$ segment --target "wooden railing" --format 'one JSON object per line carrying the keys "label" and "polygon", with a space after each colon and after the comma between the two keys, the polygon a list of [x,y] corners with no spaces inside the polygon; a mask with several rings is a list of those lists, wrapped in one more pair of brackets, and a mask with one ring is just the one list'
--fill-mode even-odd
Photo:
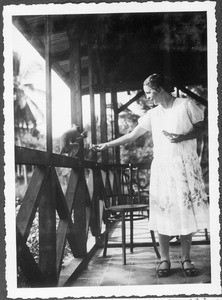
{"label": "wooden railing", "polygon": [[[17,233],[17,258],[18,266],[22,271],[27,279],[31,287],[50,287],[57,286],[61,270],[66,242],[68,241],[72,254],[76,258],[81,258],[84,266],[84,261],[88,261],[103,241],[101,227],[103,215],[103,202],[108,192],[118,193],[120,181],[119,174],[120,165],[108,165],[92,162],[82,160],[51,153],[19,147],[15,147],[15,163],[18,165],[30,165],[34,166],[34,170],[25,194],[21,202],[16,221]],[[39,253],[38,259],[34,258],[27,243],[31,228],[36,215],[38,215],[38,225]],[[70,169],[69,177],[65,191],[61,185],[57,171],[57,167],[68,168]],[[87,241],[89,230],[95,238],[94,246],[87,252]],[[149,164],[145,165],[138,165],[142,168],[149,168]],[[76,275],[74,269],[72,277]],[[123,168],[129,165],[122,165]]]}

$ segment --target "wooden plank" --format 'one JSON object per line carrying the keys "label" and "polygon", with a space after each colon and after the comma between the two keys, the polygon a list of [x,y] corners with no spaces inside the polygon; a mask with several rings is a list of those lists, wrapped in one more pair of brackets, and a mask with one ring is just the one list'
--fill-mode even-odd
{"label": "wooden plank", "polygon": [[139,91],[136,95],[125,104],[123,105],[119,108],[118,108],[117,112],[118,110],[118,114],[124,110],[131,104],[136,101],[144,95],[144,91]]}
{"label": "wooden plank", "polygon": [[[88,70],[89,86],[90,104],[91,122],[91,140],[92,144],[96,144],[97,143],[96,128],[95,106],[95,102],[93,86],[93,65],[92,54],[91,35],[91,28],[89,28],[88,35],[88,61],[89,65]],[[94,151],[92,153],[92,160],[97,161],[97,153],[98,152]]]}
{"label": "wooden plank", "polygon": [[[67,203],[60,184],[56,173],[54,169],[55,174],[56,188],[56,208],[58,212],[60,219],[57,230],[57,247],[56,245],[57,253],[57,274],[59,274],[61,267],[64,252],[66,240],[68,237],[69,244],[71,249],[74,256],[78,256],[80,252],[78,247],[78,243],[77,243],[70,214],[71,213],[72,205],[69,206],[70,210],[68,208]],[[67,235],[70,231],[72,234]]]}
{"label": "wooden plank", "polygon": [[[45,166],[64,167],[76,169],[88,168],[93,169],[97,168],[106,169],[120,169],[120,167],[127,167],[129,164],[121,164],[117,163],[111,164],[86,161],[81,161],[77,158],[70,157],[63,155],[56,154],[54,153],[50,154],[44,151],[37,150],[33,149],[29,149],[24,147],[19,147],[15,146],[15,163],[18,164],[30,165]],[[144,169],[149,169],[151,164],[149,161],[142,163],[132,164],[132,166]]]}
{"label": "wooden plank", "polygon": [[77,31],[76,33],[75,30],[75,23],[73,27],[68,30],[70,31],[68,35],[69,39],[70,47],[70,76],[71,88],[70,86],[71,94],[71,123],[74,123],[82,128],[82,117],[81,96],[81,72],[80,67],[81,69],[80,48],[80,38]]}
{"label": "wooden plank", "polygon": [[117,170],[112,171],[114,172],[114,176],[113,187],[113,194],[120,194],[121,192],[120,176],[120,172],[119,174]]}
{"label": "wooden plank", "polygon": [[46,145],[47,151],[48,153],[52,153],[52,101],[51,80],[51,63],[50,59],[51,47],[51,20],[49,15],[48,14],[45,18],[45,29],[46,33],[45,44],[45,61],[46,81],[46,121],[47,119],[46,128]]}
{"label": "wooden plank", "polygon": [[[122,168],[128,168],[129,166],[128,162],[127,164],[123,164],[117,163],[108,164],[102,163],[104,164],[97,163],[97,166],[102,169],[105,170],[109,169],[110,170],[120,170]],[[151,164],[151,162],[149,161],[144,161],[143,163],[139,163],[131,164],[133,168],[136,168],[137,167],[141,169],[149,169]]]}
{"label": "wooden plank", "polygon": [[96,169],[97,170],[93,170],[93,173],[90,182],[89,190],[90,189],[92,193],[91,199],[92,203],[92,209],[91,213],[90,226],[92,234],[92,235],[97,237],[98,235],[98,228],[97,217],[98,215],[97,210],[96,203],[98,200],[98,177],[98,170]]}
{"label": "wooden plank", "polygon": [[[70,23],[67,29],[67,33],[69,41],[70,67],[70,81],[71,87],[70,85],[71,105],[71,123],[79,126],[82,132],[83,128],[82,108],[81,93],[81,65],[80,48],[81,32],[79,18],[74,21],[70,22]],[[80,148],[77,155],[83,160],[84,154],[83,141],[79,142]]]}
{"label": "wooden plank", "polygon": [[104,200],[106,195],[105,186],[104,186],[101,173],[99,169],[95,169],[97,170],[93,170],[93,188],[92,207],[92,213],[90,225],[92,234],[98,239],[100,234],[100,216],[101,204],[99,200],[99,199]]}
{"label": "wooden plank", "polygon": [[46,165],[46,163],[48,163],[50,157],[47,152],[39,151],[40,150],[27,149],[29,148],[15,146],[15,162],[16,164],[31,165]]}
{"label": "wooden plank", "polygon": [[[57,230],[57,271],[59,272],[60,270],[66,239],[67,238],[74,257],[82,257],[82,251],[79,247],[79,243],[77,239],[76,232],[76,227],[72,222],[70,215],[72,211],[68,209],[62,190],[57,177],[57,184],[56,182],[57,192],[57,209],[59,210],[59,214],[61,218],[63,218],[59,223]],[[82,181],[82,184],[86,187],[84,188],[83,189],[83,193],[85,197],[85,201],[86,205],[85,210],[87,210],[87,206],[89,209],[90,202],[91,204],[89,193],[85,181]],[[89,226],[85,224],[86,234],[87,235],[88,227]],[[72,209],[72,206],[70,202],[69,204],[69,208]],[[73,184],[75,185],[76,180]],[[73,195],[74,195],[75,198],[75,192]]]}
{"label": "wooden plank", "polygon": [[[77,211],[75,212],[74,213],[74,222],[76,222],[77,223],[79,218],[75,217],[75,213],[78,216],[77,212],[79,208],[78,209],[79,198],[84,200],[84,194],[85,196],[84,189],[88,187],[83,188],[79,187],[79,182],[81,186],[81,181],[86,179],[85,178],[85,177],[78,172],[74,170],[71,171],[71,172],[69,181],[66,193],[66,200],[68,209],[71,215],[73,209]],[[72,252],[73,253],[75,257],[82,257],[84,254],[86,250],[86,245],[84,245],[85,232],[83,232],[83,239],[81,242],[81,233],[80,233],[82,229],[82,221],[84,221],[85,215],[85,211],[81,205],[80,206],[80,214],[83,213],[83,219],[80,218],[81,221],[79,225],[80,229],[76,224],[69,227],[69,230],[67,234],[67,238],[69,242]],[[74,237],[76,239],[73,241]]]}
{"label": "wooden plank", "polygon": [[80,249],[80,253],[79,253],[78,257],[83,257],[85,256],[87,251],[86,244],[87,239],[86,238],[86,190],[87,186],[84,183],[85,178],[83,173],[82,173],[80,174],[79,175],[78,182],[75,195],[73,209],[75,210],[73,211],[74,217],[74,230],[79,249]]}
{"label": "wooden plank", "polygon": [[[118,91],[119,92],[124,92],[127,90],[135,91],[136,90],[140,90],[141,88],[141,81],[132,81],[130,82],[112,83],[112,82],[108,85],[105,83],[94,84],[93,88],[95,93],[102,93],[100,92],[109,93],[110,91],[110,89],[114,89]],[[86,87],[82,89],[82,95],[84,95],[89,94],[89,90],[88,87]]]}
{"label": "wooden plank", "polygon": [[105,182],[103,182],[102,173],[102,171],[98,170],[98,186],[99,192],[98,190],[98,195],[100,199],[104,199],[104,197],[106,194],[105,186]]}
{"label": "wooden plank", "polygon": [[188,94],[186,95],[192,98],[201,104],[207,107],[208,105],[208,101],[205,99],[194,93],[179,83],[174,81],[175,86],[180,90],[186,94]]}
{"label": "wooden plank", "polygon": [[[118,107],[117,98],[117,94],[115,90],[112,90],[111,93],[111,100],[113,105],[114,113],[114,126],[115,138],[117,138],[119,137],[119,133],[118,116]],[[119,146],[117,147],[115,147],[115,159],[117,163],[120,163],[120,150]]]}
{"label": "wooden plank", "polygon": [[86,207],[86,237],[88,242],[88,238],[90,227],[91,212],[91,207],[87,206]]}
{"label": "wooden plank", "polygon": [[91,196],[89,191],[85,176],[83,175],[84,176],[84,180],[82,181],[83,187],[84,185],[83,189],[85,193],[85,204],[86,222],[85,226],[86,228],[86,239],[88,239],[89,227],[90,220],[91,216],[92,206]]}
{"label": "wooden plank", "polygon": [[[106,104],[106,98],[105,93],[100,93],[100,118],[101,120],[100,124],[101,132],[101,141],[102,143],[107,142],[108,131],[107,130],[107,121]],[[102,162],[107,163],[108,163],[108,150],[106,150],[101,153],[102,157]]]}
{"label": "wooden plank", "polygon": [[68,208],[65,196],[62,190],[57,174],[54,168],[53,172],[55,172],[55,176],[56,192],[56,208],[60,219],[64,219],[69,220],[71,221],[70,214],[72,206],[73,205],[69,205],[69,208]]}
{"label": "wooden plank", "polygon": [[56,256],[57,254],[56,263],[56,268],[58,276],[60,274],[62,262],[64,254],[65,247],[66,243],[68,226],[68,220],[64,219],[63,219],[61,220],[60,220],[57,228],[57,232],[56,249]]}
{"label": "wooden plank", "polygon": [[106,171],[106,175],[105,190],[107,195],[111,195],[112,194],[112,190],[110,176],[110,171],[108,170]]}
{"label": "wooden plank", "polygon": [[74,226],[70,221],[62,219],[59,222],[57,230],[57,247],[56,245],[57,253],[57,260],[56,264],[57,268],[57,274],[59,274],[61,269],[62,260],[63,258],[66,241],[66,239],[68,240],[70,247],[71,250],[74,257],[81,257],[81,252],[76,238]]}
{"label": "wooden plank", "polygon": [[93,170],[90,169],[89,172],[89,176],[87,181],[87,185],[90,197],[91,201],[92,200],[94,188],[93,181],[94,180],[93,175]]}
{"label": "wooden plank", "polygon": [[[76,168],[82,168],[82,164],[78,158],[69,157],[64,155],[54,154],[55,153],[50,154],[50,153],[38,150],[30,149],[22,147],[17,147],[16,145],[15,150],[15,163],[18,164],[28,165],[49,166],[61,167]],[[94,164],[95,163],[90,163],[92,164],[86,162],[85,164],[89,166],[93,166]]]}
{"label": "wooden plank", "polygon": [[73,207],[74,199],[76,191],[79,175],[80,174],[76,171],[72,169],[70,175],[68,184],[66,192],[66,196],[67,206],[70,213]]}
{"label": "wooden plank", "polygon": [[16,233],[17,253],[17,262],[22,271],[28,280],[32,288],[37,287],[43,287],[45,283],[45,279],[33,257],[29,250],[28,246],[26,244],[18,227],[16,227]]}
{"label": "wooden plank", "polygon": [[79,275],[87,266],[91,259],[94,255],[98,249],[97,245],[94,245],[91,250],[87,254],[82,261],[75,270],[65,283],[64,286],[64,287],[68,287],[71,286],[75,279],[77,279]]}
{"label": "wooden plank", "polygon": [[100,235],[102,227],[103,213],[104,207],[104,203],[106,200],[107,191],[105,187],[106,185],[106,181],[107,175],[105,171],[101,170],[100,173],[100,187],[101,191],[99,199],[97,201],[97,208],[99,220],[98,227],[98,231]]}
{"label": "wooden plank", "polygon": [[56,209],[55,202],[55,179],[54,172],[50,172],[46,182],[45,181],[44,187],[39,204],[39,266],[41,271],[46,279],[46,286],[55,286],[58,282],[57,272],[56,265],[56,222],[55,207]]}
{"label": "wooden plank", "polygon": [[16,219],[17,225],[22,236],[23,236],[24,240],[26,240],[30,231],[31,226],[36,213],[37,208],[39,203],[39,195],[41,194],[41,190],[48,173],[45,168],[42,168],[36,167],[33,174],[24,197]]}

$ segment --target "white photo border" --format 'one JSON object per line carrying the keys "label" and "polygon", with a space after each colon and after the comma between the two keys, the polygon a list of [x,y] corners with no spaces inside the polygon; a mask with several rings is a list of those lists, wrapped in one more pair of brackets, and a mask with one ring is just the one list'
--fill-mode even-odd
{"label": "white photo border", "polygon": [[[201,2],[197,1],[191,2],[180,1],[176,2],[170,2],[166,1],[158,2],[151,2],[147,2],[95,3],[63,4],[9,5],[3,7],[4,70],[4,115],[5,119],[4,132],[5,154],[4,158],[5,166],[5,191],[6,243],[6,270],[7,292],[8,297],[13,298],[40,298],[44,299],[52,297],[60,298],[71,297],[79,298],[104,297],[145,297],[185,295],[221,295],[220,276],[220,239],[219,232],[220,228],[219,219],[219,185],[218,142],[219,132],[217,120],[218,120],[217,69],[217,54],[215,7],[215,2],[209,1]],[[186,284],[182,285],[140,286],[88,287],[80,287],[46,288],[42,289],[36,288],[17,288],[16,267],[16,254],[15,209],[14,205],[15,193],[12,187],[14,180],[14,146],[13,105],[13,101],[7,101],[7,99],[13,99],[12,44],[12,16],[19,15],[70,14],[85,14],[86,12],[91,14],[123,12],[123,13],[158,12],[173,12],[175,11],[188,12],[197,11],[206,11],[207,15],[208,45],[208,79],[209,119],[209,152],[210,194],[210,209],[211,259],[212,272],[211,274],[212,282],[208,284]]]}

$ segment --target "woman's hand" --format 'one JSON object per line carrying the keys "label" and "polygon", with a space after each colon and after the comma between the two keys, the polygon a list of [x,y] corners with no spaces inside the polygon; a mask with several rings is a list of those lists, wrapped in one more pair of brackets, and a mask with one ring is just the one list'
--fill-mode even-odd
{"label": "woman's hand", "polygon": [[171,143],[177,143],[182,142],[186,140],[185,135],[181,134],[180,135],[176,135],[178,136],[172,138],[171,141]]}
{"label": "woman's hand", "polygon": [[165,136],[169,139],[171,143],[176,143],[181,142],[186,140],[185,135],[181,134],[177,134],[171,133],[168,132],[163,130],[164,131],[162,131]]}
{"label": "woman's hand", "polygon": [[108,147],[107,143],[102,143],[100,144],[91,144],[90,149],[94,151],[103,151],[107,149],[108,149]]}
{"label": "woman's hand", "polygon": [[185,134],[178,134],[170,133],[166,131],[162,131],[165,136],[173,143],[176,143],[189,140],[196,139],[200,137],[204,130],[205,126],[205,125],[204,121],[201,121],[193,125],[193,129],[187,133]]}

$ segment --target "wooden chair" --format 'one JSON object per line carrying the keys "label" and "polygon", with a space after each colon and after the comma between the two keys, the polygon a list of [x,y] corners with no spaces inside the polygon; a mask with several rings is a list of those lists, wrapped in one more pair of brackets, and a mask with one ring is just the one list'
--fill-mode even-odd
{"label": "wooden chair", "polygon": [[[122,254],[123,264],[126,265],[126,221],[130,221],[130,249],[132,254],[134,245],[133,238],[133,226],[134,221],[144,219],[144,218],[149,219],[149,204],[147,198],[147,203],[140,203],[140,196],[139,185],[136,192],[133,186],[133,171],[138,175],[138,168],[133,169],[130,163],[128,168],[122,168],[116,177],[118,171],[114,170],[114,178],[120,183],[119,187],[116,192],[114,187],[114,193],[107,195],[104,208],[105,214],[105,223],[106,227],[105,232],[104,247],[103,256],[106,257],[107,250],[110,230],[113,222],[119,221],[121,222],[122,236]],[[155,251],[158,258],[160,258],[160,256],[155,238],[154,232],[151,230],[150,232],[153,245]]]}

